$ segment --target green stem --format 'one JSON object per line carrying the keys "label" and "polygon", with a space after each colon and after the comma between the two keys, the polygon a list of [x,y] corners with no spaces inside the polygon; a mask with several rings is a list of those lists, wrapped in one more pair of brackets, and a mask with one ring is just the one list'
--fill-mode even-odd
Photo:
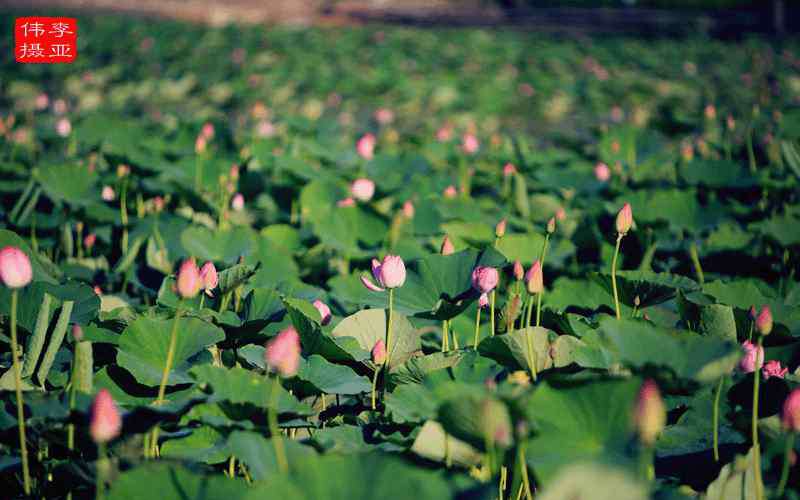
{"label": "green stem", "polygon": [[525,452],[525,446],[524,442],[519,445],[519,455],[521,474],[524,487],[525,497],[529,500],[533,500],[533,496],[531,490],[527,467]]}
{"label": "green stem", "polygon": [[372,379],[371,394],[371,408],[373,411],[376,410],[376,387],[378,375],[380,371],[381,365],[376,366]]}
{"label": "green stem", "polygon": [[120,202],[120,210],[121,220],[123,228],[121,245],[122,243],[122,254],[125,255],[128,250],[128,231],[127,194],[127,182],[123,179],[122,184]]}
{"label": "green stem", "polygon": [[528,299],[527,306],[526,314],[525,319],[525,323],[521,326],[524,328],[528,328],[528,326],[530,326],[533,307],[533,295],[530,295]]}
{"label": "green stem", "polygon": [[620,246],[623,234],[619,233],[616,242],[614,255],[612,261],[611,277],[612,281],[612,287],[615,305],[615,310],[617,320],[621,319],[620,304],[619,306],[618,292],[616,280],[616,269]]}
{"label": "green stem", "polygon": [[390,288],[388,291],[388,304],[389,308],[387,325],[386,346],[387,353],[386,360],[386,364],[388,365],[390,361],[393,348],[392,339],[393,341],[393,315],[394,317],[393,303],[394,289]]}
{"label": "green stem", "polygon": [[106,455],[106,447],[105,443],[98,443],[98,456],[96,464],[96,494],[95,496],[96,500],[102,500],[105,495],[105,485],[107,481],[107,474],[109,465]]}
{"label": "green stem", "polygon": [[474,336],[473,349],[477,350],[477,346],[479,341],[480,323],[481,308],[479,304],[476,304],[477,308],[475,326],[475,332]]}
{"label": "green stem", "polygon": [[490,335],[493,336],[495,335],[495,308],[496,294],[496,290],[493,289],[491,293],[490,300]]}
{"label": "green stem", "polygon": [[533,343],[532,338],[533,334],[533,330],[526,325],[524,330],[526,339],[526,345],[528,357],[528,361],[531,369],[531,376],[533,381],[537,381],[537,376],[536,359],[535,352],[533,348]]}
{"label": "green stem", "polygon": [[719,409],[721,394],[724,384],[725,378],[724,376],[720,378],[715,395],[713,410],[713,453],[715,462],[719,462]]}
{"label": "green stem", "polygon": [[789,475],[791,455],[793,450],[795,437],[795,432],[790,432],[786,440],[786,444],[780,480],[777,489],[777,497],[782,497],[788,480]]}
{"label": "green stem", "polygon": [[701,285],[704,284],[704,276],[702,268],[699,259],[697,246],[693,241],[690,246],[690,257],[694,266],[698,281]]}
{"label": "green stem", "polygon": [[537,298],[536,319],[536,326],[538,327],[540,326],[541,314],[541,304],[543,292],[541,292],[537,294]]}
{"label": "green stem", "polygon": [[449,342],[448,321],[443,319],[442,324],[442,332],[441,351],[446,353],[449,349]]}
{"label": "green stem", "polygon": [[754,451],[754,460],[753,460],[756,495],[757,500],[762,500],[763,496],[761,480],[760,453],[760,449],[758,433],[758,419],[759,397],[759,387],[761,375],[761,368],[759,364],[758,354],[761,349],[763,339],[759,336],[757,341],[756,360],[756,367],[754,371],[752,421],[751,420],[752,439]]}
{"label": "green stem", "polygon": [[[170,336],[170,341],[168,349],[166,362],[163,370],[157,398],[155,404],[160,406],[164,402],[166,387],[167,383],[174,359],[177,340],[177,335],[179,320],[181,313],[182,298],[179,301],[174,318]],[[158,449],[158,440],[159,428],[157,424],[153,431],[151,442],[151,456],[155,457]]]}
{"label": "green stem", "polygon": [[751,173],[755,173],[757,168],[753,145],[752,134],[752,124],[748,127],[748,131],[746,135],[746,144],[749,166]]}
{"label": "green stem", "polygon": [[204,306],[205,297],[205,293],[203,292],[202,291],[200,295],[201,297],[198,310],[198,311],[202,311],[202,310]]}
{"label": "green stem", "polygon": [[270,432],[276,455],[276,459],[280,472],[284,475],[288,473],[288,463],[284,448],[283,437],[280,433],[278,426],[277,416],[278,412],[278,398],[280,386],[280,379],[276,373],[270,397],[270,404],[268,410],[268,420]]}
{"label": "green stem", "polygon": [[20,367],[18,340],[17,335],[17,312],[18,290],[13,288],[11,296],[11,308],[10,312],[11,330],[11,341],[13,368],[14,372],[18,427],[20,443],[20,449],[23,469],[24,489],[26,496],[31,494],[31,481],[29,469],[26,438],[26,433],[24,413],[24,402],[22,392],[21,365]]}

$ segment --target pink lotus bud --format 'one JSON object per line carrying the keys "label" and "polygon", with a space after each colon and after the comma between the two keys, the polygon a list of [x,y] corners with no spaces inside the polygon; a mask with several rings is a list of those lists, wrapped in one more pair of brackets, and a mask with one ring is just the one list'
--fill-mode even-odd
{"label": "pink lotus bud", "polygon": [[261,138],[269,138],[275,135],[276,129],[274,124],[268,120],[260,120],[256,127],[256,135]]}
{"label": "pink lotus bud", "polygon": [[131,170],[129,166],[124,164],[120,164],[117,168],[117,178],[121,178],[125,177],[129,175]]}
{"label": "pink lotus bud", "polygon": [[243,210],[245,205],[245,201],[243,195],[240,193],[236,193],[233,197],[231,203],[231,208],[235,211],[239,212]]}
{"label": "pink lotus bud", "polygon": [[666,413],[664,404],[657,386],[652,380],[647,380],[643,384],[639,392],[634,414],[634,421],[637,433],[642,443],[649,446],[652,446],[663,429],[666,422]]}
{"label": "pink lotus bud", "polygon": [[757,308],[756,310],[755,305],[751,305],[751,307],[749,310],[749,316],[752,321],[755,321],[758,315]]}
{"label": "pink lotus bud", "polygon": [[352,182],[350,189],[352,196],[357,200],[363,202],[367,202],[371,200],[375,192],[375,183],[371,180],[367,178],[359,178]]}
{"label": "pink lotus bud", "polygon": [[787,397],[784,403],[782,411],[782,422],[785,429],[794,432],[800,431],[800,388],[795,388]]}
{"label": "pink lotus bud", "polygon": [[49,98],[46,93],[42,93],[36,96],[35,102],[35,106],[37,110],[43,110],[47,108],[49,104]]}
{"label": "pink lotus bud", "polygon": [[501,238],[505,235],[507,226],[507,220],[504,218],[498,222],[495,228],[495,234],[497,238]]}
{"label": "pink lotus bud", "polygon": [[687,140],[682,142],[681,147],[681,155],[684,161],[689,162],[694,158],[694,148],[692,142]]}
{"label": "pink lotus bud", "polygon": [[457,195],[457,190],[455,186],[451,185],[450,185],[445,188],[445,189],[443,193],[444,197],[448,199],[452,199],[456,197]]}
{"label": "pink lotus bud", "polygon": [[619,153],[621,149],[621,145],[619,141],[620,140],[613,140],[610,145],[612,153],[617,154]]}
{"label": "pink lotus bud", "polygon": [[374,113],[374,117],[377,122],[382,125],[387,125],[394,121],[394,114],[392,110],[388,108],[378,108]]}
{"label": "pink lotus bud", "polygon": [[551,217],[548,221],[546,226],[546,230],[548,234],[552,234],[555,232],[556,228],[556,221],[555,217]]}
{"label": "pink lotus bud", "polygon": [[780,361],[776,360],[770,360],[763,366],[762,370],[762,374],[765,380],[771,377],[775,377],[783,379],[788,372],[788,368],[781,366]]}
{"label": "pink lotus bud", "polygon": [[218,274],[213,262],[209,261],[200,268],[200,278],[202,282],[202,286],[201,287],[210,298],[212,295],[212,290],[216,288],[218,284]]}
{"label": "pink lotus bud", "polygon": [[298,369],[301,349],[299,335],[293,326],[289,326],[267,343],[265,354],[265,361],[270,369],[276,371],[282,376],[287,378],[295,375]]}
{"label": "pink lotus bud", "polygon": [[716,109],[714,105],[710,104],[708,104],[704,109],[704,114],[706,119],[710,121],[715,119],[716,117]]}
{"label": "pink lotus bud", "polygon": [[202,283],[200,273],[193,258],[190,258],[183,261],[179,269],[176,279],[176,288],[179,295],[183,298],[193,298],[199,293]]}
{"label": "pink lotus bud", "polygon": [[338,207],[351,207],[355,206],[355,202],[354,198],[350,197],[348,197],[338,201],[337,204]]}
{"label": "pink lotus bud", "polygon": [[102,295],[102,290],[99,285],[95,285],[93,288],[93,293],[94,291],[95,295],[100,296]]}
{"label": "pink lotus bud", "polygon": [[88,233],[85,237],[83,241],[84,245],[87,250],[91,250],[95,244],[96,242],[96,234],[92,233]]}
{"label": "pink lotus bud", "polygon": [[153,207],[156,212],[162,212],[165,206],[165,202],[164,199],[160,196],[157,196],[153,198]]}
{"label": "pink lotus bud", "polygon": [[66,118],[60,118],[56,123],[56,131],[58,135],[62,137],[66,137],[70,135],[71,131],[71,122]]}
{"label": "pink lotus bud", "polygon": [[751,373],[762,367],[764,359],[764,354],[763,347],[758,346],[749,341],[745,341],[741,344],[744,351],[744,355],[740,361],[738,367],[741,372],[746,373]]}
{"label": "pink lotus bud", "polygon": [[489,304],[489,299],[487,294],[486,293],[482,293],[479,297],[478,306],[482,309],[488,306]]}
{"label": "pink lotus bud", "polygon": [[401,257],[387,254],[384,258],[382,262],[372,259],[372,273],[374,278],[380,286],[376,285],[364,275],[361,278],[362,283],[369,289],[373,291],[382,291],[386,288],[390,289],[400,287],[404,284],[406,277],[406,270],[405,265]]}
{"label": "pink lotus bud", "polygon": [[327,325],[331,320],[332,315],[329,307],[325,303],[318,299],[313,302],[313,306],[317,309],[320,314],[321,318],[321,325]]}
{"label": "pink lotus bud", "polygon": [[462,136],[462,141],[461,148],[463,152],[470,155],[475,154],[478,150],[480,146],[479,142],[477,138],[474,134],[467,133]]}
{"label": "pink lotus bud", "polygon": [[232,164],[229,171],[229,176],[232,181],[236,181],[239,179],[240,175],[240,167],[236,164]]}
{"label": "pink lotus bud", "polygon": [[608,182],[611,177],[611,171],[609,167],[604,162],[598,162],[594,168],[594,174],[596,179],[601,182]]}
{"label": "pink lotus bud", "polygon": [[454,246],[451,241],[447,235],[445,235],[440,248],[440,255],[449,255],[454,254],[455,250]]}
{"label": "pink lotus bud", "polygon": [[541,264],[539,260],[536,260],[525,275],[527,291],[531,294],[536,294],[544,292],[543,277],[543,272]]}
{"label": "pink lotus bud", "polygon": [[516,168],[513,164],[509,163],[508,163],[504,165],[503,170],[503,176],[505,177],[509,177],[516,173],[517,172]]}
{"label": "pink lotus bud", "polygon": [[516,280],[519,281],[523,279],[524,277],[524,269],[520,261],[519,260],[515,260],[513,264],[513,274]]}
{"label": "pink lotus bud", "polygon": [[101,197],[104,201],[109,202],[113,201],[114,200],[116,195],[114,189],[109,186],[104,186],[102,189],[101,193]]}
{"label": "pink lotus bud", "polygon": [[120,433],[122,425],[122,419],[118,409],[109,391],[105,389],[101,389],[97,394],[91,406],[91,415],[89,432],[91,437],[95,443],[106,443],[117,437]]}
{"label": "pink lotus bud", "polygon": [[363,159],[367,160],[371,160],[374,155],[374,150],[376,143],[376,139],[374,135],[370,133],[367,133],[360,138],[357,142],[356,148],[358,153]]}
{"label": "pink lotus bud", "polygon": [[730,131],[734,131],[736,126],[736,122],[732,115],[728,115],[726,121],[726,125],[728,130]]}
{"label": "pink lotus bud", "polygon": [[452,128],[448,124],[439,128],[436,133],[436,137],[437,141],[442,142],[446,142],[452,140]]}
{"label": "pink lotus bud", "polygon": [[615,223],[617,232],[620,234],[625,235],[631,229],[633,222],[631,205],[629,203],[625,203],[621,210],[617,214]]}
{"label": "pink lotus bud", "polygon": [[499,280],[499,274],[496,268],[485,266],[476,266],[472,273],[472,287],[482,294],[492,291],[497,285]]}
{"label": "pink lotus bud", "polygon": [[617,105],[616,105],[612,107],[611,112],[611,120],[616,123],[621,123],[624,117],[624,113],[621,107]]}
{"label": "pink lotus bud", "polygon": [[773,325],[773,320],[771,311],[769,306],[764,305],[755,320],[755,328],[758,333],[764,336],[768,335],[772,331]]}
{"label": "pink lotus bud", "polygon": [[6,287],[14,289],[27,286],[32,281],[32,269],[29,257],[20,248],[9,246],[0,249],[0,280]]}
{"label": "pink lotus bud", "polygon": [[415,214],[415,209],[413,204],[410,200],[406,200],[408,201],[405,201],[402,207],[402,212],[405,218],[409,219],[413,219],[413,218]]}
{"label": "pink lotus bud", "polygon": [[196,139],[195,146],[195,152],[198,154],[204,153],[206,151],[207,147],[207,142],[206,138],[201,135],[198,135]]}
{"label": "pink lotus bud", "polygon": [[567,216],[564,208],[563,207],[559,207],[559,208],[556,212],[555,217],[557,221],[563,221],[565,220]]}
{"label": "pink lotus bud", "polygon": [[200,135],[208,141],[212,140],[215,135],[215,129],[213,123],[207,122],[201,127]]}
{"label": "pink lotus bud", "polygon": [[71,330],[73,339],[75,342],[79,342],[83,340],[84,337],[84,333],[80,325],[74,323]]}
{"label": "pink lotus bud", "polygon": [[371,352],[372,360],[375,365],[382,365],[386,362],[387,354],[385,342],[380,338],[375,344]]}

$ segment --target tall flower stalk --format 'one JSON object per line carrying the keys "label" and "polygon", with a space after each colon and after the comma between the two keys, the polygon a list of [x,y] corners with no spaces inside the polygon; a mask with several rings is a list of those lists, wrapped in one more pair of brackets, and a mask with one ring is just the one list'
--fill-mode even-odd
{"label": "tall flower stalk", "polygon": [[283,437],[278,426],[279,396],[281,387],[280,377],[289,378],[295,376],[298,369],[301,349],[299,335],[294,327],[288,327],[282,331],[267,344],[265,351],[265,362],[268,370],[276,372],[269,398],[268,416],[268,423],[279,469],[283,475],[288,473],[288,462],[284,448]]}
{"label": "tall flower stalk", "polygon": [[95,496],[96,500],[102,500],[105,496],[105,486],[108,481],[111,466],[106,454],[106,444],[120,435],[122,424],[122,419],[110,393],[106,389],[102,389],[98,393],[93,402],[91,409],[91,417],[89,433],[98,448],[98,456],[96,464],[96,485]]}
{"label": "tall flower stalk", "polygon": [[800,388],[795,388],[789,395],[784,402],[782,410],[782,423],[783,427],[788,433],[786,440],[784,456],[780,479],[777,489],[777,497],[782,498],[788,480],[790,465],[792,460],[793,450],[796,434],[800,429]]}
{"label": "tall flower stalk", "polygon": [[[756,351],[756,365],[753,371],[754,380],[753,389],[753,400],[751,425],[753,449],[754,449],[754,458],[753,462],[756,492],[756,500],[762,500],[764,497],[763,486],[761,475],[760,456],[760,446],[758,432],[759,392],[759,386],[761,375],[761,365],[763,362],[763,349],[762,345],[764,337],[771,333],[773,325],[773,321],[771,311],[768,306],[764,306],[758,315],[755,320],[755,330],[757,334]],[[761,359],[758,359],[760,354]]]}
{"label": "tall flower stalk", "polygon": [[621,240],[631,228],[633,224],[632,209],[630,203],[626,203],[617,214],[615,223],[617,234],[615,249],[612,261],[611,275],[612,283],[612,288],[615,305],[616,318],[621,320],[621,315],[616,278],[616,272]]}
{"label": "tall flower stalk", "polygon": [[475,338],[473,346],[476,350],[479,339],[479,328],[481,309],[490,303],[488,294],[495,290],[499,280],[499,273],[496,268],[485,266],[477,266],[473,271],[471,279],[473,288],[480,294],[478,307],[476,315],[476,319]]}

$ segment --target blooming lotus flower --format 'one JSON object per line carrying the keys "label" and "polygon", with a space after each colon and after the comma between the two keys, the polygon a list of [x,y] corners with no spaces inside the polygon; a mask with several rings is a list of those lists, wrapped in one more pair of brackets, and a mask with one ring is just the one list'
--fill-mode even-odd
{"label": "blooming lotus flower", "polygon": [[609,167],[604,162],[600,162],[595,165],[594,170],[594,174],[596,179],[600,182],[608,182],[611,177],[611,171]]}
{"label": "blooming lotus flower", "polygon": [[764,305],[758,315],[755,319],[755,328],[758,333],[762,335],[768,335],[772,331],[773,325],[773,320],[771,311],[769,306]]}
{"label": "blooming lotus flower", "polygon": [[320,314],[321,318],[321,325],[327,325],[331,320],[332,315],[329,306],[320,300],[318,299],[311,304],[317,309]]}
{"label": "blooming lotus flower", "polygon": [[404,284],[406,277],[406,271],[404,263],[401,257],[387,254],[380,263],[377,259],[372,259],[372,272],[374,279],[378,282],[380,286],[376,285],[364,275],[361,278],[362,283],[369,289],[373,291],[384,291],[384,289],[391,289],[399,287]]}
{"label": "blooming lotus flower", "polygon": [[32,281],[32,269],[29,257],[21,249],[11,246],[6,246],[0,250],[0,281],[7,287],[13,289],[25,287]]}
{"label": "blooming lotus flower", "polygon": [[354,198],[350,197],[348,197],[338,201],[337,204],[338,207],[351,207],[355,206],[355,202]]}
{"label": "blooming lotus flower", "polygon": [[60,118],[56,123],[55,129],[58,135],[62,137],[66,137],[70,135],[71,131],[71,122],[66,118]]}
{"label": "blooming lotus flower", "polygon": [[516,167],[514,165],[510,163],[506,163],[503,168],[503,176],[505,177],[509,177],[516,173],[517,171]]}
{"label": "blooming lotus flower", "polygon": [[371,160],[374,155],[374,148],[376,144],[376,139],[374,135],[370,133],[367,133],[360,138],[357,142],[356,148],[358,153],[363,159],[367,160]]}
{"label": "blooming lotus flower", "polygon": [[456,197],[457,195],[457,190],[455,186],[451,185],[450,185],[445,188],[445,189],[443,193],[444,197],[448,199],[452,199]]}
{"label": "blooming lotus flower", "polygon": [[115,192],[112,187],[108,186],[104,186],[102,189],[101,193],[101,197],[104,201],[109,202],[113,201],[115,198]]}
{"label": "blooming lotus flower", "polygon": [[633,222],[631,205],[629,203],[625,203],[621,210],[617,214],[615,223],[616,229],[619,234],[625,235],[631,229]]}
{"label": "blooming lotus flower", "polygon": [[231,207],[233,210],[238,212],[243,210],[245,205],[245,201],[243,195],[240,193],[236,193],[233,197],[231,203]]}
{"label": "blooming lotus flower", "polygon": [[440,255],[449,255],[454,254],[455,250],[454,246],[451,241],[447,235],[445,235],[440,248]]}
{"label": "blooming lotus flower", "polygon": [[413,219],[413,218],[415,214],[415,208],[413,204],[410,200],[408,200],[403,204],[402,208],[402,212],[404,216],[408,219]]}
{"label": "blooming lotus flower", "polygon": [[482,293],[479,297],[478,306],[482,309],[488,306],[489,304],[489,299],[487,294],[486,293]]}
{"label": "blooming lotus flower", "polygon": [[199,292],[202,285],[202,278],[193,257],[185,260],[180,267],[176,279],[176,289],[179,295],[183,298],[194,298]]}
{"label": "blooming lotus flower", "polygon": [[531,294],[536,294],[544,292],[543,277],[543,272],[541,264],[537,259],[525,275],[527,291]]}
{"label": "blooming lotus flower", "polygon": [[744,356],[740,361],[738,367],[741,372],[746,373],[751,373],[762,367],[764,359],[764,352],[763,347],[756,345],[749,341],[745,341],[741,344],[744,351]]}
{"label": "blooming lotus flower", "polygon": [[462,136],[462,141],[461,148],[463,152],[470,155],[475,154],[478,150],[480,145],[478,140],[476,136],[469,133],[467,133]]}
{"label": "blooming lotus flower", "polygon": [[209,261],[200,268],[200,278],[202,282],[201,288],[204,290],[205,294],[211,297],[212,295],[212,290],[218,286],[218,274],[213,262]]}
{"label": "blooming lotus flower", "polygon": [[639,392],[634,413],[634,421],[637,433],[642,443],[652,447],[665,425],[666,421],[666,413],[664,404],[657,386],[652,380],[647,380],[643,384]]}
{"label": "blooming lotus flower", "polygon": [[520,261],[519,260],[515,260],[513,264],[513,274],[516,280],[519,281],[523,279],[524,275],[524,269]]}
{"label": "blooming lotus flower", "polygon": [[381,338],[375,344],[371,352],[372,360],[375,365],[383,365],[386,361],[387,356],[387,352],[385,343]]}
{"label": "blooming lotus flower", "polygon": [[301,349],[299,336],[293,325],[281,331],[276,337],[275,337],[267,343],[265,354],[265,361],[270,370],[274,370],[282,376],[287,378],[295,375],[298,369]]}
{"label": "blooming lotus flower", "polygon": [[784,403],[782,411],[782,422],[784,428],[790,431],[796,432],[800,431],[800,388],[795,388],[787,397]]}
{"label": "blooming lotus flower", "polygon": [[507,226],[507,220],[504,218],[498,222],[495,228],[495,234],[497,238],[501,238],[505,235]]}
{"label": "blooming lotus flower", "polygon": [[775,377],[783,379],[788,372],[788,368],[781,366],[780,361],[776,360],[770,360],[763,366],[762,371],[762,375],[764,376],[765,380],[771,377]]}
{"label": "blooming lotus flower", "polygon": [[477,266],[472,273],[472,287],[482,294],[490,292],[497,286],[499,279],[499,274],[496,268],[485,266]]}
{"label": "blooming lotus flower", "polygon": [[118,409],[109,391],[105,389],[101,389],[96,396],[91,407],[91,414],[89,432],[91,437],[95,443],[106,443],[117,437],[120,433],[122,425],[122,419]]}
{"label": "blooming lotus flower", "polygon": [[350,189],[352,196],[357,200],[363,202],[367,202],[371,200],[375,192],[375,183],[371,180],[367,178],[359,178],[352,182]]}

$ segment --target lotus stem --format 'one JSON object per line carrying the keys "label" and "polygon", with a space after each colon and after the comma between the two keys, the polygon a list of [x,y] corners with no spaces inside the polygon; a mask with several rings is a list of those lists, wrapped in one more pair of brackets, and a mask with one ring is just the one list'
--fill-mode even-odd
{"label": "lotus stem", "polygon": [[448,321],[443,319],[442,324],[442,334],[441,351],[446,353],[449,349],[449,342]]}
{"label": "lotus stem", "polygon": [[280,387],[280,379],[276,373],[270,397],[270,402],[268,410],[268,422],[271,436],[276,455],[276,459],[280,472],[284,475],[288,473],[288,463],[284,448],[283,437],[279,430],[277,417],[278,413],[278,398]]}
{"label": "lotus stem", "polygon": [[128,250],[128,230],[127,228],[128,224],[127,201],[127,193],[128,183],[123,179],[120,197],[120,211],[122,226],[122,238],[121,242],[122,248],[122,255],[124,256]]}
{"label": "lotus stem", "polygon": [[[168,349],[166,362],[163,370],[157,398],[155,404],[160,406],[164,402],[166,387],[174,358],[177,340],[177,333],[179,321],[181,313],[182,299],[179,299],[174,318],[170,336],[170,341]],[[151,456],[156,457],[158,450],[158,442],[159,428],[157,424],[153,431],[151,442]]]}
{"label": "lotus stem", "polygon": [[531,490],[527,467],[525,449],[525,444],[521,443],[518,448],[519,452],[520,469],[525,495],[526,500],[533,500],[533,496]]}
{"label": "lotus stem", "polygon": [[[756,495],[756,500],[763,500],[763,495],[761,479],[760,454],[760,447],[758,433],[758,415],[759,401],[760,367],[758,364],[758,354],[756,354],[756,368],[753,372],[754,377],[753,392],[753,397],[752,420],[751,424],[752,430],[752,438],[754,453],[754,457],[753,461]],[[757,348],[756,353],[761,352],[763,338],[759,336],[757,342]]]}
{"label": "lotus stem", "polygon": [[721,394],[724,384],[725,378],[724,376],[720,378],[717,387],[714,402],[712,420],[713,418],[713,453],[715,462],[719,462],[719,409]]}
{"label": "lotus stem", "polygon": [[791,455],[793,450],[795,437],[795,432],[790,432],[786,440],[786,444],[783,463],[779,483],[777,489],[777,497],[782,497],[788,480],[790,468]]}
{"label": "lotus stem", "polygon": [[524,324],[521,326],[524,328],[528,328],[529,324],[530,325],[533,307],[533,295],[530,295],[527,302],[525,320]]}
{"label": "lotus stem", "polygon": [[205,293],[201,293],[200,296],[201,297],[200,300],[198,311],[202,311],[202,310],[204,306],[205,297]]}
{"label": "lotus stem", "polygon": [[98,450],[98,456],[96,464],[96,494],[95,496],[96,500],[102,500],[105,495],[105,485],[107,481],[107,476],[109,464],[106,455],[106,444],[101,442],[97,444]]}
{"label": "lotus stem", "polygon": [[704,276],[703,272],[698,255],[698,251],[696,243],[692,242],[689,249],[690,255],[698,280],[701,285],[704,284]]}
{"label": "lotus stem", "polygon": [[386,346],[387,353],[386,360],[387,365],[389,364],[394,347],[392,343],[393,337],[393,319],[394,313],[393,308],[394,288],[389,288],[388,293],[388,304],[389,308],[387,325]]}
{"label": "lotus stem", "polygon": [[613,295],[615,304],[615,310],[617,320],[621,319],[621,314],[618,296],[618,292],[616,280],[616,270],[621,241],[624,235],[619,232],[616,241],[615,250],[612,262],[611,274]]}
{"label": "lotus stem", "polygon": [[371,394],[371,408],[373,411],[376,410],[377,405],[376,404],[376,387],[378,375],[380,371],[380,364],[375,369],[372,379]]}
{"label": "lotus stem", "polygon": [[476,319],[475,324],[475,332],[474,336],[473,349],[477,351],[477,346],[479,341],[480,321],[481,309],[480,305],[477,305]]}
{"label": "lotus stem", "polygon": [[504,500],[504,494],[507,484],[507,478],[508,472],[507,468],[504,464],[503,466],[501,466],[499,482],[498,483],[498,490],[499,500]]}
{"label": "lotus stem", "polygon": [[537,381],[537,377],[536,358],[535,353],[532,341],[533,331],[526,325],[525,329],[526,343],[528,357],[528,361],[530,365],[531,377],[533,381]]}
{"label": "lotus stem", "polygon": [[495,335],[495,311],[496,291],[497,290],[493,289],[490,296],[490,335],[493,336]]}
{"label": "lotus stem", "polygon": [[12,289],[10,317],[12,358],[15,381],[15,388],[18,426],[20,443],[20,449],[23,471],[24,489],[26,496],[31,495],[31,481],[29,469],[26,438],[26,433],[24,413],[24,402],[22,392],[22,386],[21,371],[17,333],[17,315],[18,293],[17,289]]}

